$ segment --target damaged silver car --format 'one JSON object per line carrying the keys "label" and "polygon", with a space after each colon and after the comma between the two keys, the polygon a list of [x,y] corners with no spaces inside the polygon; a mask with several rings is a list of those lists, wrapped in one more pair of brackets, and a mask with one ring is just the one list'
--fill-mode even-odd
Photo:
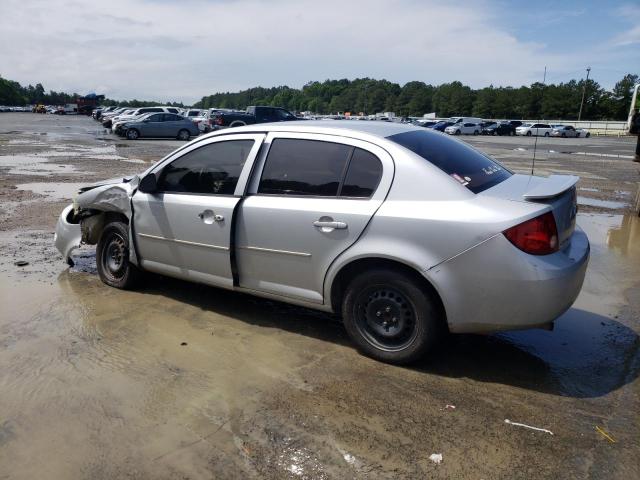
{"label": "damaged silver car", "polygon": [[396,363],[412,362],[426,353],[445,332],[479,332],[546,327],[571,306],[581,289],[589,257],[589,241],[576,224],[576,176],[539,177],[514,174],[497,162],[456,139],[413,126],[378,122],[292,122],[247,126],[209,134],[175,151],[140,175],[85,187],[62,213],[57,226],[56,246],[69,262],[74,248],[83,243],[97,246],[96,260],[101,281],[117,288],[132,288],[144,270],[341,314],[347,331],[360,351],[381,360]]}

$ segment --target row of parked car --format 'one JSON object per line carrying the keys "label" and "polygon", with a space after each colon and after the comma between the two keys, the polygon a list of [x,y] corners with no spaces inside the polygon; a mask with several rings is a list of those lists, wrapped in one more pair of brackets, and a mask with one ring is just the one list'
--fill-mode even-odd
{"label": "row of parked car", "polygon": [[246,111],[219,108],[203,109],[186,109],[169,106],[154,106],[137,108],[117,107],[98,108],[92,112],[93,118],[101,122],[104,127],[109,129],[114,133],[132,140],[144,137],[164,137],[188,140],[193,136],[224,128],[253,124],[297,120],[301,120],[287,110],[278,107],[258,106],[249,106]]}
{"label": "row of parked car", "polygon": [[474,117],[452,117],[451,119],[438,121],[426,120],[417,120],[413,122],[414,124],[453,135],[501,135],[512,136],[519,135],[523,136],[568,137],[590,137],[590,132],[585,129],[576,129],[575,127],[568,125],[537,123],[525,123],[521,121],[513,120],[487,121]]}

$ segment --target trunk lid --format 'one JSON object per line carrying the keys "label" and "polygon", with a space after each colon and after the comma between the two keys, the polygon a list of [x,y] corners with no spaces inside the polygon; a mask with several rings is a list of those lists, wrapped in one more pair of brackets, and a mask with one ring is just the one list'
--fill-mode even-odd
{"label": "trunk lid", "polygon": [[576,189],[575,185],[580,177],[567,175],[552,175],[548,177],[543,177],[528,175],[515,174],[504,181],[480,194],[482,195],[514,201],[539,203],[550,206],[555,219],[561,248],[562,248],[574,232],[577,207]]}

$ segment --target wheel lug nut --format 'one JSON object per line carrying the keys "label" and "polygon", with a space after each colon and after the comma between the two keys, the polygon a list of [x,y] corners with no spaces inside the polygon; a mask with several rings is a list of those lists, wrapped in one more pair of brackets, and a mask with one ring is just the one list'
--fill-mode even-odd
{"label": "wheel lug nut", "polygon": [[390,307],[386,307],[385,310],[385,312],[389,313],[391,310],[391,308]]}
{"label": "wheel lug nut", "polygon": [[382,312],[381,311],[377,311],[376,314],[376,316],[380,317],[382,314]]}

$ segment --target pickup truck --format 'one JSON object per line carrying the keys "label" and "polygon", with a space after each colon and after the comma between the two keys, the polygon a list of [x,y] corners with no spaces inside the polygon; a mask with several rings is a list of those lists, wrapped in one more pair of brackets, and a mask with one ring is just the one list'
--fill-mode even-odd
{"label": "pickup truck", "polygon": [[249,106],[245,112],[227,111],[218,111],[211,120],[211,128],[215,130],[228,127],[233,127],[261,123],[300,120],[296,116],[284,109],[279,107],[257,106]]}

